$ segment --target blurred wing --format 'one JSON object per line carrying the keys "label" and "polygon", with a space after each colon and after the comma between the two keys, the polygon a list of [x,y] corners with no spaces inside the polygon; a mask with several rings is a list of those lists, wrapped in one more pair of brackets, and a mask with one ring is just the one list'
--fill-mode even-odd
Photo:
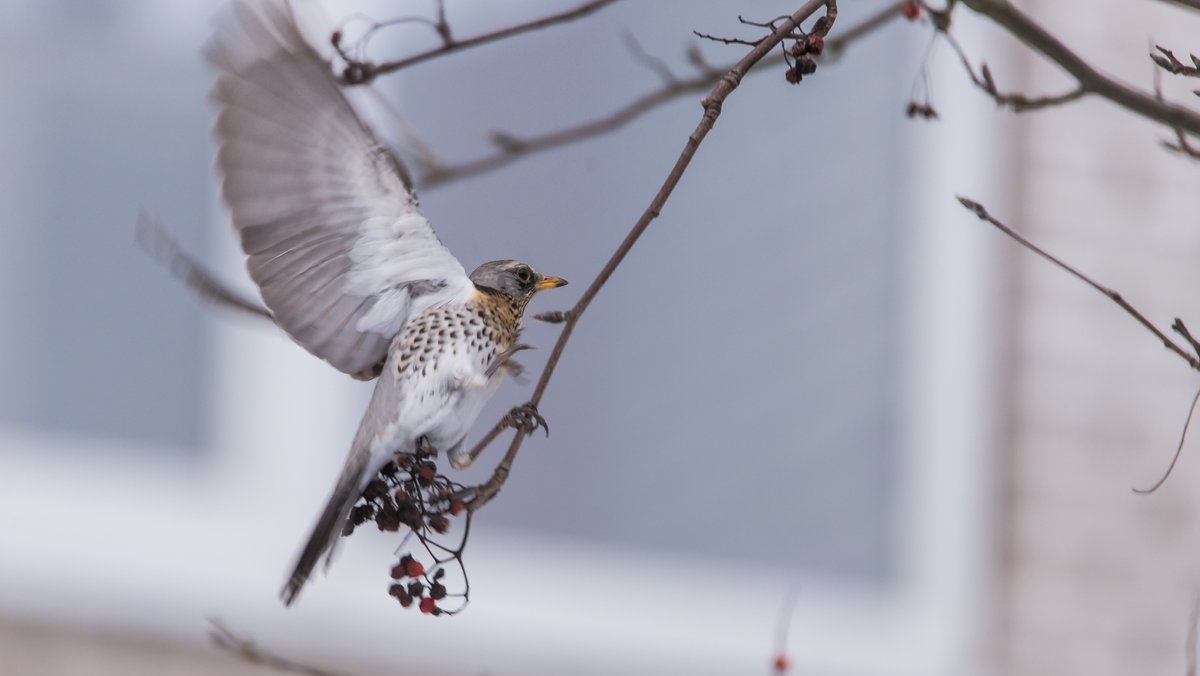
{"label": "blurred wing", "polygon": [[218,145],[217,162],[224,197],[248,259],[248,267],[278,325],[303,347],[345,372],[365,379],[377,375],[390,343],[409,315],[467,292],[472,286],[462,266],[442,244],[420,212],[403,168],[391,152],[381,145],[347,102],[328,65],[302,37],[289,5],[283,0],[236,0],[222,19],[205,55],[219,72],[211,95],[218,108],[214,133]]}

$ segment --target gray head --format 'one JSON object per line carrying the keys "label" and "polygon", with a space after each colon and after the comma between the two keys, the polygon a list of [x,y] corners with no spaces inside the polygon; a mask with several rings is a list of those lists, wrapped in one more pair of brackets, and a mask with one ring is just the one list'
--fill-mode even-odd
{"label": "gray head", "polygon": [[540,274],[527,264],[511,260],[499,260],[485,263],[476,268],[470,275],[470,279],[476,286],[500,292],[522,307],[537,292],[566,285],[567,281],[557,277],[550,277]]}

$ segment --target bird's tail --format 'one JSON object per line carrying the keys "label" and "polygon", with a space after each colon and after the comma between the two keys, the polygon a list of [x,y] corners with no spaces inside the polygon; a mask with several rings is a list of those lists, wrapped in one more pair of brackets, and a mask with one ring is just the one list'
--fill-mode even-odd
{"label": "bird's tail", "polygon": [[371,455],[366,448],[360,448],[356,441],[356,447],[350,454],[326,506],[311,533],[295,564],[293,571],[281,592],[281,597],[285,605],[291,605],[306,582],[323,554],[332,548],[343,529],[350,511],[361,495],[370,466]]}

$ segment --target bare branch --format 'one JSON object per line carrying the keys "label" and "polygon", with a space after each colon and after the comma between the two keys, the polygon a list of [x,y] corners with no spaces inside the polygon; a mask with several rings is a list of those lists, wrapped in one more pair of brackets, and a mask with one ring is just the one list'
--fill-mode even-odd
{"label": "bare branch", "polygon": [[776,620],[775,652],[772,666],[775,673],[786,673],[790,665],[790,661],[787,655],[787,651],[792,622],[799,597],[799,589],[798,585],[792,585],[787,592],[779,609],[779,614]]}
{"label": "bare branch", "polygon": [[[1176,138],[1174,142],[1164,140],[1159,142],[1166,149],[1184,155],[1191,158],[1200,160],[1200,149],[1192,145],[1183,129],[1176,126],[1173,130]],[[1162,70],[1155,70],[1154,75],[1154,88],[1155,98],[1160,101],[1164,100],[1162,89]],[[1172,53],[1171,58],[1175,59]]]}
{"label": "bare branch", "polygon": [[1200,359],[1189,354],[1130,304],[1116,291],[1104,286],[1040,248],[1024,237],[990,215],[982,204],[961,196],[956,197],[963,206],[970,210],[979,218],[988,222],[1023,246],[1046,259],[1107,297],[1123,309],[1145,328],[1154,334],[1163,344],[1168,349],[1187,362],[1192,369],[1200,371]]}
{"label": "bare branch", "polygon": [[663,81],[667,87],[677,81],[675,76],[663,60],[648,53],[632,33],[627,32],[622,35],[622,40],[634,59],[656,73]]}
{"label": "bare branch", "polygon": [[[1200,346],[1192,336],[1182,321],[1176,318],[1172,328],[1183,336],[1197,352],[1196,356],[1190,355],[1147,319],[1144,315],[1123,299],[1119,293],[1098,283],[1089,277],[1040,248],[1007,226],[990,215],[982,204],[959,195],[959,202],[981,219],[988,222],[1026,248],[1044,258],[1101,293],[1117,304],[1139,323],[1162,341],[1165,347],[1185,360],[1192,369],[1200,371]],[[1176,450],[1165,472],[1153,485],[1145,489],[1132,488],[1133,492],[1139,494],[1151,494],[1163,485],[1172,472],[1181,454],[1188,430],[1200,398],[1200,390],[1198,390],[1191,403]]]}
{"label": "bare branch", "polygon": [[1181,335],[1189,344],[1197,356],[1200,356],[1200,342],[1192,334],[1180,318],[1176,317],[1172,325],[1172,330]]}
{"label": "bare branch", "polygon": [[1156,64],[1168,72],[1175,75],[1182,75],[1188,77],[1200,77],[1200,58],[1193,54],[1189,55],[1193,65],[1189,66],[1179,60],[1172,51],[1156,44],[1156,49],[1162,54],[1151,54],[1150,57]]}
{"label": "bare branch", "polygon": [[1145,118],[1156,121],[1175,129],[1180,129],[1195,134],[1200,134],[1200,113],[1159,100],[1152,95],[1105,76],[1019,10],[1008,0],[961,0],[963,4],[1002,27],[1023,43],[1056,63],[1076,79],[1084,92],[1101,96]]}
{"label": "bare branch", "polygon": [[1200,402],[1200,390],[1198,390],[1192,401],[1186,418],[1183,427],[1178,445],[1168,466],[1165,471],[1157,481],[1151,486],[1144,489],[1134,488],[1131,490],[1135,493],[1144,495],[1153,493],[1164,484],[1173,471],[1180,457],[1190,424],[1193,418],[1198,402]]}
{"label": "bare branch", "polygon": [[250,663],[267,667],[282,671],[309,676],[349,676],[344,672],[332,671],[299,662],[270,653],[259,648],[252,640],[240,637],[234,633],[218,619],[210,618],[211,627],[209,633],[210,640],[218,647]]}
{"label": "bare branch", "polygon": [[445,21],[444,7],[439,3],[439,20],[445,31],[439,30],[444,43],[439,47],[397,60],[377,63],[350,58],[345,54],[340,54],[348,62],[341,79],[345,85],[358,85],[368,83],[380,75],[390,73],[447,54],[468,49],[560,23],[572,21],[586,16],[612,4],[618,0],[592,0],[569,10],[473,37],[459,40],[452,37]]}
{"label": "bare branch", "polygon": [[1192,606],[1189,618],[1187,637],[1185,643],[1185,650],[1186,676],[1197,676],[1197,653],[1198,631],[1200,631],[1200,593],[1195,593],[1193,597]]}
{"label": "bare branch", "polygon": [[1031,98],[1021,94],[1004,94],[999,91],[986,63],[982,64],[980,76],[975,73],[965,52],[955,38],[949,32],[942,32],[943,36],[955,51],[973,83],[979,88],[991,96],[998,106],[1011,108],[1016,113],[1061,105],[1081,98],[1088,92],[1081,86],[1063,94]]}
{"label": "bare branch", "polygon": [[[595,119],[532,136],[522,137],[506,132],[495,132],[492,137],[499,149],[495,153],[459,164],[426,166],[426,171],[417,181],[423,190],[432,189],[454,181],[494,171],[526,156],[583,141],[618,129],[651,111],[684,95],[709,89],[736,64],[717,67],[705,63],[697,50],[689,50],[689,59],[700,72],[693,77],[671,80],[659,89],[639,97],[613,112]],[[901,2],[894,2],[836,36],[825,40],[824,56],[818,58],[818,62],[835,58],[851,43],[869,35],[900,15]],[[763,58],[755,73],[783,63],[784,55],[776,53]]]}
{"label": "bare branch", "polygon": [[754,46],[758,44],[758,41],[753,41],[737,38],[723,38],[693,30],[694,35],[702,39],[718,42],[728,45],[736,44],[737,45]]}
{"label": "bare branch", "polygon": [[[836,0],[810,0],[793,14],[782,21],[780,26],[760,42],[719,80],[702,102],[704,110],[701,120],[688,139],[675,164],[650,204],[570,311],[528,404],[537,409],[576,326],[589,305],[652,222],[657,218],[688,167],[698,148],[714,125],[721,112],[724,101],[732,94],[746,74],[780,43],[789,37],[794,29],[824,5],[825,9],[824,21],[819,21],[813,32],[824,37],[837,18]],[[506,480],[524,440],[531,432],[520,428],[515,434],[506,453],[488,481],[473,489],[467,508],[472,511],[479,509],[497,494]]]}
{"label": "bare branch", "polygon": [[1172,3],[1177,5],[1195,10],[1200,11],[1200,0],[1163,0],[1161,1]]}
{"label": "bare branch", "polygon": [[171,274],[180,280],[203,300],[218,306],[232,309],[274,322],[270,312],[259,304],[231,290],[226,286],[216,281],[215,277],[185,253],[178,244],[166,231],[158,220],[143,212],[139,212],[136,233],[137,243],[154,258],[166,267]]}

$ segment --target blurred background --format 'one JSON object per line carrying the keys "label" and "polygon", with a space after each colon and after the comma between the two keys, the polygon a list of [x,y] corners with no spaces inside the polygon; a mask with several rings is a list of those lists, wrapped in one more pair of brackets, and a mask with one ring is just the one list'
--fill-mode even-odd
{"label": "blurred background", "polygon": [[[1186,450],[1174,477],[1152,497],[1131,494],[1165,469],[1197,382],[1184,365],[1103,297],[1005,240],[956,204],[961,193],[1116,290],[1164,327],[1176,315],[1200,324],[1191,290],[1200,280],[1196,166],[1158,147],[1171,134],[1098,99],[1018,117],[993,108],[927,22],[891,21],[793,88],[778,67],[761,69],[735,92],[669,204],[580,322],[541,408],[554,433],[528,441],[502,494],[476,518],[467,557],[473,604],[461,616],[434,619],[400,607],[386,593],[397,538],[363,531],[345,543],[339,561],[286,612],[275,596],[339,469],[373,385],[351,381],[297,347],[273,327],[205,306],[133,243],[138,209],[156,213],[183,245],[237,288],[253,293],[213,179],[207,70],[199,54],[221,2],[7,0],[0,8],[0,316],[0,614],[0,674],[262,673],[207,642],[212,617],[271,651],[344,672],[436,674],[768,673],[784,633],[794,674],[1184,674],[1188,617],[1200,583],[1196,449]],[[696,74],[685,53],[693,44],[713,66],[736,62],[747,48],[697,40],[692,31],[757,39],[736,17],[767,19],[796,10],[786,2],[620,2],[588,18],[431,61],[377,81],[407,130],[368,99],[366,113],[412,163],[414,134],[448,165],[491,154],[494,130],[525,137],[603,116],[663,83],[628,46],[630,37],[683,78]],[[423,210],[466,268],[497,258],[520,258],[573,284],[536,300],[534,312],[569,307],[648,204],[700,118],[699,94],[687,94],[602,137],[523,158],[496,171],[422,189]],[[1169,4],[1041,1],[1019,5],[1103,71],[1149,91],[1151,44],[1196,51],[1200,15]],[[977,63],[985,58],[1002,89],[1037,94],[1067,90],[1069,80],[962,7],[953,31]],[[454,34],[463,38],[575,6],[576,2],[447,0]],[[432,1],[326,3],[329,18],[433,16]],[[409,24],[381,31],[370,44],[375,59],[436,47],[428,28]],[[535,379],[557,329],[530,321],[523,360]],[[480,430],[530,394],[533,386],[509,381],[479,421]],[[844,1],[834,36],[889,3]],[[927,99],[940,114],[936,122],[905,118],[907,102]],[[504,449],[496,445],[461,481],[482,481]]]}

